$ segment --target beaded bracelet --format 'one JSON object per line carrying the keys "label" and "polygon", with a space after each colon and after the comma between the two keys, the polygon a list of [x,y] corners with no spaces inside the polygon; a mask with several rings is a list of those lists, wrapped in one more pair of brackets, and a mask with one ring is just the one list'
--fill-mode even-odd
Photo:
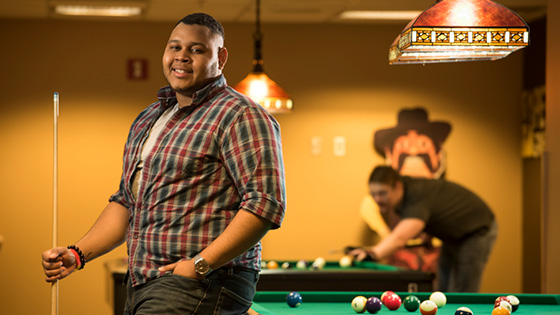
{"label": "beaded bracelet", "polygon": [[76,250],[72,249],[69,249],[70,253],[74,256],[76,263],[76,270],[80,270],[81,265],[81,261],[80,260],[79,255]]}
{"label": "beaded bracelet", "polygon": [[77,270],[80,270],[84,268],[87,260],[80,249],[76,246],[74,245],[71,245],[67,246],[68,249],[77,253],[79,257],[79,261],[77,261]]}

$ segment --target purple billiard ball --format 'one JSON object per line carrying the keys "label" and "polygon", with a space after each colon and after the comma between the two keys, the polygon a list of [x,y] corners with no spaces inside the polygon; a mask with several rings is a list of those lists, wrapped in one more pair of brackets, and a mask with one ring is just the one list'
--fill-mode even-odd
{"label": "purple billiard ball", "polygon": [[367,299],[366,305],[366,309],[369,313],[374,314],[378,313],[381,309],[382,307],[382,303],[380,299],[376,297],[371,297]]}
{"label": "purple billiard ball", "polygon": [[289,306],[292,307],[297,307],[302,303],[302,299],[301,295],[297,292],[293,291],[295,292],[290,292],[286,297],[286,301]]}

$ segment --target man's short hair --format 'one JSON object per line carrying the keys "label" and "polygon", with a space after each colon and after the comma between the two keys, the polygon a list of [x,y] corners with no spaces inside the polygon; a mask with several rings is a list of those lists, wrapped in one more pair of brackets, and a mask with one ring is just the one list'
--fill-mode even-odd
{"label": "man's short hair", "polygon": [[392,167],[388,166],[376,166],[372,172],[369,179],[369,183],[376,183],[385,184],[395,188],[396,183],[401,181],[401,176]]}
{"label": "man's short hair", "polygon": [[208,27],[212,32],[219,35],[225,40],[225,32],[223,27],[220,22],[219,22],[211,16],[207,14],[203,13],[194,13],[189,15],[188,15],[181,19],[176,25],[176,26],[181,23],[188,25],[199,25]]}

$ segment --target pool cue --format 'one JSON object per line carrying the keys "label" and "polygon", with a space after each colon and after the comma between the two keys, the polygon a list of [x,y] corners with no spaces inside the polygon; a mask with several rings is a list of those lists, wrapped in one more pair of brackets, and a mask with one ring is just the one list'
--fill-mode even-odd
{"label": "pool cue", "polygon": [[[52,243],[52,248],[56,248],[58,244],[57,234],[58,230],[58,127],[59,105],[59,96],[58,92],[54,92],[54,111],[53,144],[53,220]],[[58,315],[59,289],[59,284],[57,279],[51,286],[51,315]]]}

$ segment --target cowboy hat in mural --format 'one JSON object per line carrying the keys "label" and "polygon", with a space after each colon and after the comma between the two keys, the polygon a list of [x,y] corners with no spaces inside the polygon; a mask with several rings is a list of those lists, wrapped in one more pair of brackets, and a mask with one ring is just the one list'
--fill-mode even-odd
{"label": "cowboy hat in mural", "polygon": [[443,144],[451,130],[451,126],[448,122],[440,121],[429,121],[427,111],[423,108],[417,107],[415,108],[407,108],[399,110],[397,125],[391,128],[383,129],[376,131],[374,135],[374,147],[376,151],[386,158],[386,162],[399,172],[401,175],[418,176],[430,178],[439,178],[445,173],[445,153],[442,148]]}

